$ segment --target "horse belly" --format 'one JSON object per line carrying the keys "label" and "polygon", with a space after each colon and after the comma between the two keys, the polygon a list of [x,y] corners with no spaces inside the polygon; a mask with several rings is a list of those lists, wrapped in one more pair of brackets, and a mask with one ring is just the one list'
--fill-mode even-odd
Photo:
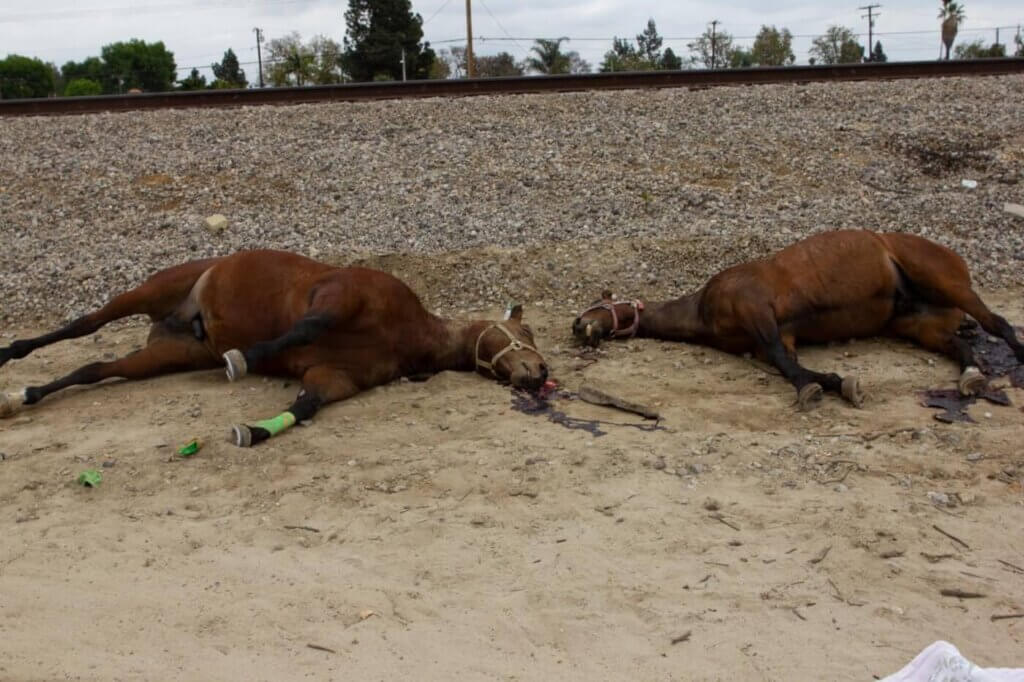
{"label": "horse belly", "polygon": [[879,335],[885,328],[892,316],[894,303],[891,299],[872,299],[853,306],[819,312],[795,322],[791,327],[798,342],[818,343]]}

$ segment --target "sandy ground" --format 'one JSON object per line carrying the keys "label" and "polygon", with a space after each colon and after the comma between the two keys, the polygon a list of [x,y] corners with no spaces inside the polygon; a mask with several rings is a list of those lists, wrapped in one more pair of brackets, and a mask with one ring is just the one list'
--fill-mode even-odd
{"label": "sandy ground", "polygon": [[[323,410],[313,422],[248,451],[225,442],[231,422],[271,417],[292,401],[297,385],[252,376],[233,386],[217,371],[65,391],[0,426],[0,680],[169,680],[229,679],[606,680],[867,680],[896,671],[934,639],[947,639],[982,666],[1024,665],[1024,619],[989,620],[993,614],[1024,613],[1023,391],[1010,389],[1014,407],[972,406],[977,425],[943,425],[916,398],[922,388],[953,385],[953,363],[900,342],[868,341],[804,350],[807,366],[858,374],[872,395],[864,409],[855,410],[830,397],[809,415],[793,411],[793,389],[745,360],[693,346],[645,340],[608,345],[594,363],[579,357],[568,336],[569,310],[527,310],[557,379],[570,391],[585,381],[661,409],[663,431],[602,424],[599,437],[512,409],[511,389],[473,374],[445,373],[423,383],[396,382]],[[94,359],[127,352],[144,340],[143,328],[123,328],[45,349],[0,369],[0,389],[45,381]],[[571,416],[638,425],[639,417],[574,401],[557,402]],[[1017,323],[1024,321],[1023,291],[984,292],[987,300]],[[206,440],[198,456],[182,460],[173,450],[194,435]],[[79,471],[100,467],[104,481],[93,490],[74,483]],[[972,600],[939,595],[947,587],[986,595]],[[928,492],[947,493],[956,506],[933,505]],[[2,342],[43,330],[16,327]]]}

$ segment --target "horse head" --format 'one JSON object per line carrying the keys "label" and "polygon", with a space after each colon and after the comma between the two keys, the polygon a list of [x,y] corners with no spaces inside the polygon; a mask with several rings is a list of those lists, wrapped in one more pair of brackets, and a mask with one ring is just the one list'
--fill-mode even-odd
{"label": "horse head", "polygon": [[532,390],[540,388],[548,378],[548,367],[535,345],[532,330],[522,322],[523,309],[521,305],[509,306],[502,321],[489,323],[477,337],[475,345],[475,359],[477,370],[501,381],[506,381],[517,387]]}
{"label": "horse head", "polygon": [[575,338],[582,344],[597,347],[604,338],[630,338],[636,335],[639,326],[640,314],[644,307],[643,303],[638,300],[615,300],[611,291],[605,289],[599,299],[581,313],[573,322],[572,329]]}

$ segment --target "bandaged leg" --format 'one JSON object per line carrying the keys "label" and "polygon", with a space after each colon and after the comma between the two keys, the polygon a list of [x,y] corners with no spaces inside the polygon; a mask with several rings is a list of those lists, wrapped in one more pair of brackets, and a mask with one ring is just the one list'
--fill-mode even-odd
{"label": "bandaged leg", "polygon": [[238,424],[233,425],[231,437],[234,444],[239,447],[248,447],[273,437],[293,426],[297,421],[295,415],[290,411],[286,411],[273,418],[260,421],[252,425]]}

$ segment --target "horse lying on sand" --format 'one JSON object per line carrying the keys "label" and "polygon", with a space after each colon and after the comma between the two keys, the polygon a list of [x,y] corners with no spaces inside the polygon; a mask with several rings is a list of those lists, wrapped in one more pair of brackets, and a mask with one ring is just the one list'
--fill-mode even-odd
{"label": "horse lying on sand", "polygon": [[336,268],[289,252],[262,250],[191,262],[158,272],[140,286],[113,298],[108,304],[54,332],[33,339],[19,340],[0,350],[0,366],[54,342],[91,334],[107,323],[130,315],[147,314],[153,322],[146,347],[118,360],[88,364],[51,383],[0,395],[0,417],[8,416],[58,390],[74,385],[95,383],[113,377],[132,379],[225,366],[229,380],[235,381],[249,372],[300,378],[302,390],[287,411],[270,420],[232,426],[233,443],[244,448],[274,436],[299,421],[308,420],[323,406],[404,376],[428,375],[444,370],[476,371],[522,388],[537,389],[546,381],[548,368],[535,346],[531,330],[522,323],[522,306],[510,309],[502,322],[445,320],[427,312],[412,289],[388,273],[362,268]]}
{"label": "horse lying on sand", "polygon": [[695,293],[665,302],[613,301],[610,292],[576,318],[571,327],[577,340],[595,347],[604,339],[638,336],[698,343],[736,354],[751,352],[773,365],[796,387],[800,409],[806,409],[821,399],[823,390],[837,393],[857,407],[865,398],[857,378],[815,372],[798,364],[796,343],[818,343],[881,335],[905,338],[955,359],[962,368],[957,387],[964,396],[983,391],[988,381],[978,368],[970,345],[956,334],[968,314],[988,333],[1006,340],[1019,361],[1024,362],[1024,348],[1010,324],[986,306],[972,288],[968,268],[961,257],[948,248],[911,234],[845,230],[815,235],[790,246],[769,257],[728,268],[713,277]]}

